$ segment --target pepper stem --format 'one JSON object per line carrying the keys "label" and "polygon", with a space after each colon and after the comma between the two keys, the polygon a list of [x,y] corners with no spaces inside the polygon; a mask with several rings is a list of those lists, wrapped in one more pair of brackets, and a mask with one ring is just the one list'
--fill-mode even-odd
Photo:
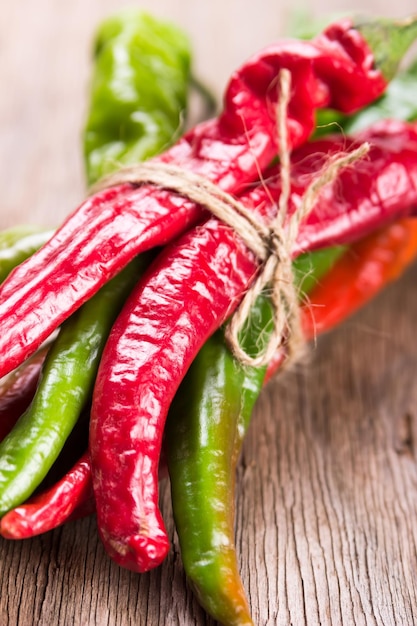
{"label": "pepper stem", "polygon": [[380,70],[387,81],[391,80],[397,72],[400,63],[409,48],[417,39],[417,14],[403,20],[394,20],[387,18],[380,18],[374,19],[370,18],[360,19],[355,22],[354,26],[362,35],[371,49],[374,55],[376,67]]}

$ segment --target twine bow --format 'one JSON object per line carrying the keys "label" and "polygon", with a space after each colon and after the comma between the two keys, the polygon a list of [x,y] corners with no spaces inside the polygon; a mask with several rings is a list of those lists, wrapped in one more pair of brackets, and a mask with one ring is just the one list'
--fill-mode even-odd
{"label": "twine bow", "polygon": [[[294,282],[292,263],[292,250],[297,237],[300,224],[312,209],[321,189],[334,180],[341,169],[363,157],[370,149],[366,142],[356,150],[329,158],[324,170],[308,187],[297,210],[288,217],[288,208],[291,189],[290,152],[288,144],[287,111],[290,98],[291,76],[289,70],[283,69],[280,73],[280,95],[277,107],[277,127],[279,150],[281,182],[281,193],[276,217],[271,224],[267,225],[254,216],[239,201],[203,177],[175,165],[152,161],[125,167],[105,177],[90,190],[94,193],[105,188],[126,182],[137,184],[152,184],[175,192],[207,209],[216,217],[233,228],[261,262],[260,271],[239,305],[226,329],[225,335],[235,357],[243,364],[257,367],[266,365],[279,347],[285,343],[287,358],[293,360],[301,353],[304,344],[298,295]],[[254,357],[246,353],[241,346],[239,336],[255,302],[267,285],[270,289],[270,296],[273,313],[273,329],[265,348]]]}

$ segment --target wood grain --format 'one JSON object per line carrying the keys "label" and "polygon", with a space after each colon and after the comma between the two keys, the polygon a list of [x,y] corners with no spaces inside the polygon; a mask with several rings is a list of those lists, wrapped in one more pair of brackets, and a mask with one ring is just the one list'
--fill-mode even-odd
{"label": "wood grain", "polygon": [[[305,363],[270,382],[258,401],[238,469],[236,535],[242,574],[258,626],[321,624],[410,626],[417,623],[417,381],[417,344],[415,326],[417,266],[340,329],[319,340]],[[88,56],[92,32],[99,19],[125,3],[114,0],[62,3],[45,0],[23,0],[3,6],[0,15],[0,169],[2,180],[1,228],[24,221],[51,225],[59,222],[84,195],[80,139],[89,71]],[[161,502],[172,540],[171,554],[160,569],[141,576],[120,569],[108,559],[97,537],[94,518],[72,523],[36,539],[20,542],[0,541],[0,624],[6,626],[50,626],[213,625],[198,606],[186,584],[173,526],[168,481],[161,484]],[[186,26],[196,46],[196,66],[219,93],[230,70],[253,51],[285,30],[290,8],[270,2],[195,3],[190,0],[174,8],[168,1],[142,3]],[[412,11],[411,2],[396,6],[400,15]],[[368,7],[388,14],[393,9],[380,3]]]}

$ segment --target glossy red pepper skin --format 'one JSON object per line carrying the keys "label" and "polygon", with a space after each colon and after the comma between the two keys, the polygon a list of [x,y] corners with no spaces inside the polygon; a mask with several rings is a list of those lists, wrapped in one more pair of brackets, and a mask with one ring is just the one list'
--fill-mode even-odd
{"label": "glossy red pepper skin", "polygon": [[303,180],[303,167],[307,176],[314,176],[318,168],[318,161],[325,165],[327,157],[345,149],[349,150],[365,141],[370,143],[370,151],[363,159],[339,173],[336,187],[328,186],[322,190],[319,200],[320,208],[311,212],[302,225],[294,252],[316,249],[329,246],[332,242],[349,243],[359,240],[388,223],[416,212],[417,208],[417,183],[416,164],[417,142],[417,122],[410,123],[392,120],[383,120],[356,134],[352,138],[330,136],[305,145],[296,151],[293,175],[292,202],[297,205],[305,191]]}
{"label": "glossy red pepper skin", "polygon": [[[154,160],[176,164],[205,177],[230,193],[239,194],[244,187],[258,178],[277,153],[277,140],[275,106],[278,97],[277,78],[281,68],[288,68],[292,74],[292,95],[288,109],[289,145],[293,148],[306,140],[314,129],[314,111],[319,107],[338,107],[345,112],[350,112],[376,99],[385,89],[386,81],[381,72],[374,67],[373,56],[366,42],[348,20],[341,20],[312,42],[285,41],[256,55],[233,75],[225,94],[223,112],[219,118],[199,125],[187,134],[172,148]],[[38,347],[43,340],[73,312],[137,254],[151,247],[163,245],[203,218],[201,208],[171,193],[146,186],[136,189],[129,185],[121,185],[90,198],[79,207],[42,249],[15,271],[0,290],[0,352],[3,356],[0,366],[0,377],[14,368]]]}
{"label": "glossy red pepper skin", "polygon": [[[20,539],[29,538],[49,531],[63,524],[92,514],[96,510],[91,477],[91,465],[89,455],[86,451],[62,477],[48,488],[32,497],[17,507],[13,508],[0,519],[0,535],[8,539]],[[160,461],[159,470],[159,478],[167,478],[168,474],[166,460],[162,454]]]}
{"label": "glossy red pepper skin", "polygon": [[[252,277],[256,271],[256,261],[230,229],[213,219],[183,238],[181,247],[175,246],[164,251],[147,274],[143,290],[136,290],[121,313],[111,333],[101,361],[95,387],[90,422],[90,450],[99,532],[108,552],[120,565],[142,572],[160,564],[168,552],[169,543],[158,507],[158,465],[166,410],[177,389],[178,381],[191,363],[192,357],[210,333],[216,328],[219,319],[225,319],[232,308],[231,304],[246,286],[248,275]],[[178,308],[179,298],[183,302],[182,312]],[[137,303],[139,299],[141,303],[139,318]],[[228,255],[229,249],[235,249],[234,254]]]}
{"label": "glossy red pepper skin", "polygon": [[[292,95],[288,110],[288,123],[292,145],[299,145],[309,137],[315,126],[315,110],[324,107],[350,113],[366,105],[365,101],[372,92],[371,100],[375,100],[384,88],[385,79],[376,67],[374,55],[349,18],[334,23],[311,41],[284,40],[253,56],[241,69],[232,76],[225,97],[225,111],[221,118],[222,131],[228,134],[231,130],[240,134],[259,127],[268,129],[268,137],[277,139],[275,116],[271,114],[277,101],[277,77],[280,69],[285,68],[290,70],[292,78]],[[269,110],[259,103],[264,97],[268,93]],[[256,94],[257,98],[253,99],[252,94]],[[274,145],[275,155],[278,148]]]}
{"label": "glossy red pepper skin", "polygon": [[85,453],[69,472],[48,490],[31,498],[21,506],[14,508],[0,520],[0,534],[4,537],[10,539],[22,539],[34,536],[48,531],[70,520],[90,514],[95,510],[95,506],[92,492],[90,463],[88,453]]}
{"label": "glossy red pepper skin", "polygon": [[[257,272],[258,264],[254,256],[242,243],[232,229],[212,218],[165,249],[133,292],[112,330],[103,355],[95,386],[90,427],[90,443],[99,531],[108,552],[120,564],[133,570],[144,571],[159,564],[166,555],[169,545],[157,503],[158,493],[157,471],[163,431],[168,409],[179,385],[193,359],[204,342],[230,315]],[[356,205],[350,205],[349,190],[357,170],[351,167],[325,193],[324,212],[320,218],[323,207],[319,201],[311,218],[301,225],[299,240],[313,243],[311,223],[326,222],[327,212],[336,205],[332,215],[337,227],[331,223],[332,244],[345,243],[359,219],[363,230],[368,217],[369,232],[375,226],[375,215],[378,221],[388,220],[417,206],[417,160],[410,156],[408,125],[398,127],[406,130],[403,147],[410,161],[407,193],[399,197],[408,204],[402,205],[392,197],[392,185],[378,187],[378,175],[385,177],[384,162],[377,147],[369,154],[363,179],[370,183],[355,191]],[[263,188],[257,188],[240,197],[246,206],[268,218],[275,210],[268,191]],[[385,155],[385,164],[391,172],[393,163],[402,152],[398,150],[399,142],[392,155]],[[401,158],[399,172],[405,169]],[[302,150],[304,163],[307,147]],[[368,199],[369,189],[374,191]]]}

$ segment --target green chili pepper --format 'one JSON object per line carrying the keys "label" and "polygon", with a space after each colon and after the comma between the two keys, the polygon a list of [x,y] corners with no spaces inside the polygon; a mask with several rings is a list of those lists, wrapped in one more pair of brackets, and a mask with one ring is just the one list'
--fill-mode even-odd
{"label": "green chili pepper", "polygon": [[115,278],[104,286],[99,293],[64,323],[57,337],[48,352],[42,371],[42,375],[34,399],[12,430],[0,444],[0,516],[29,497],[45,477],[52,466],[73,428],[89,398],[94,382],[100,355],[115,318],[144,265],[145,259],[141,257],[130,264]]}
{"label": "green chili pepper", "polygon": [[188,40],[179,29],[135,9],[129,9],[105,21],[98,32],[95,45],[95,71],[91,89],[91,103],[84,136],[84,149],[88,182],[92,183],[122,164],[139,162],[154,155],[173,142],[179,135],[183,124],[187,101],[187,90],[190,79],[190,52]]}
{"label": "green chili pepper", "polygon": [[30,225],[24,225],[12,228],[0,232],[0,282],[3,282],[10,272],[18,265],[30,256],[46,242],[52,234],[52,231],[46,230]]}
{"label": "green chili pepper", "polygon": [[[116,163],[110,163],[110,154],[115,155],[110,146],[124,146],[117,156],[118,163],[128,163],[157,153],[176,137],[183,119],[189,81],[189,54],[184,36],[175,28],[135,11],[130,11],[107,21],[100,30],[97,42],[90,114],[86,132],[86,147],[88,176],[90,183]],[[100,356],[112,324],[129,292],[148,263],[148,254],[134,261],[87,302],[63,324],[44,364],[41,381],[32,403],[13,429],[0,445],[0,515],[24,501],[39,485],[53,464],[91,395]],[[122,106],[129,92],[135,101],[128,133],[122,132],[125,117],[133,104],[133,100]],[[130,91],[127,84],[134,78]],[[150,71],[153,79],[146,80]],[[141,106],[145,109],[141,118]],[[119,58],[124,62],[116,63]]]}
{"label": "green chili pepper", "polygon": [[[265,378],[266,367],[256,368],[241,366],[232,355],[220,330],[211,337],[199,352],[173,402],[166,426],[166,452],[171,484],[173,510],[185,572],[200,603],[213,618],[228,626],[252,624],[243,586],[240,577],[234,541],[234,488],[236,464],[252,412]],[[295,264],[295,275],[301,292],[307,293],[328,270],[344,251],[342,246],[304,255]],[[268,297],[260,296],[251,312],[250,326],[242,338],[242,345],[248,354],[255,355],[261,347],[258,341],[267,340],[273,317]],[[308,268],[308,282],[303,276]]]}
{"label": "green chili pepper", "polygon": [[333,246],[333,247],[309,253],[302,254],[293,261],[294,279],[301,295],[309,293],[317,283],[332,267],[336,261],[347,250],[347,246]]}
{"label": "green chili pepper", "polygon": [[243,586],[240,579],[234,541],[234,512],[233,508],[234,474],[231,465],[235,455],[235,439],[241,407],[241,398],[244,375],[243,371],[224,344],[223,333],[217,332],[201,349],[172,405],[165,431],[174,516],[180,543],[182,559],[186,574],[201,605],[214,618],[225,624],[252,624]]}

